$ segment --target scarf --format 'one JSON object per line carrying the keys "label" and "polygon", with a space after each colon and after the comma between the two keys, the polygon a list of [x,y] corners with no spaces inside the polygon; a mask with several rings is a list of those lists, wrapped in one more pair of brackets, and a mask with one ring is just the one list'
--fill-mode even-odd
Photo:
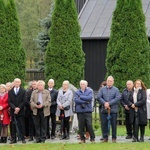
{"label": "scarf", "polygon": [[134,105],[137,101],[137,96],[139,89],[143,89],[140,87],[136,88],[134,87],[133,99]]}

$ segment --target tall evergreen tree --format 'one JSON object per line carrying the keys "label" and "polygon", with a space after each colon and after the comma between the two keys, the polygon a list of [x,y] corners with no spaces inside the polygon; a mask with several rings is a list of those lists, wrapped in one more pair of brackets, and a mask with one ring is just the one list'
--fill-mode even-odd
{"label": "tall evergreen tree", "polygon": [[7,21],[7,51],[6,66],[8,73],[7,71],[7,76],[6,80],[9,81],[13,81],[13,79],[17,77],[21,79],[24,84],[25,78],[25,65],[26,61],[25,52],[23,48],[22,49],[21,38],[19,22],[16,10],[16,6],[15,5],[14,0],[8,0],[6,7]]}
{"label": "tall evergreen tree", "polygon": [[83,54],[81,46],[82,46],[80,36],[80,28],[78,23],[76,10],[74,5],[76,5],[71,0],[70,3],[69,7],[71,7],[72,8],[68,8],[68,1],[61,0],[56,0],[52,17],[52,24],[50,30],[50,41],[47,48],[46,55],[46,68],[45,72],[46,78],[47,81],[50,77],[56,80],[57,84],[56,83],[57,88],[61,86],[63,80],[69,80],[72,84],[77,85],[78,85],[79,80],[83,78],[83,67],[84,63]]}
{"label": "tall evergreen tree", "polygon": [[[109,40],[107,52],[107,57],[106,62],[108,73],[107,75],[113,75],[116,81],[116,86],[121,90],[125,87],[125,82],[130,79],[134,81],[137,79],[141,79],[145,82],[148,87],[150,87],[150,76],[149,72],[150,68],[149,60],[150,52],[150,48],[147,35],[146,36],[145,17],[143,13],[141,0],[124,0],[124,5],[121,11],[121,9],[118,4],[116,8],[116,9],[120,9],[120,13],[119,13],[122,17],[122,19],[116,21],[117,15],[117,13],[113,16],[111,32],[110,40]],[[116,31],[118,23],[119,25],[120,23],[120,30]],[[117,4],[122,3],[121,0],[118,0]]]}
{"label": "tall evergreen tree", "polygon": [[6,39],[6,35],[7,37],[6,32],[6,21],[5,8],[4,1],[2,0],[0,0],[0,83],[5,83],[5,81],[7,69],[5,66],[6,62],[6,52],[5,54],[6,50],[6,44],[5,46]]}

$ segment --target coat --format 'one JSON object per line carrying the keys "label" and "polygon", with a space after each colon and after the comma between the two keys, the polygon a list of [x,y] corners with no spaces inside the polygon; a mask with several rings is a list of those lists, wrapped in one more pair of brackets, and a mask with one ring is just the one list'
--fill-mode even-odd
{"label": "coat", "polygon": [[[146,95],[146,91],[142,89],[140,89],[137,94],[137,102],[135,103],[135,107],[138,107],[138,114],[137,112],[138,116],[138,124],[141,125],[147,125],[147,114],[146,101],[147,97]],[[130,118],[130,123],[132,123],[133,125],[134,119],[134,113],[135,113],[133,108],[131,108],[131,105],[134,104],[133,96],[133,92],[130,92],[129,98],[129,102],[128,105],[130,108],[129,114]]]}
{"label": "coat", "polygon": [[62,106],[65,107],[69,105],[70,105],[70,109],[68,110],[64,110],[65,117],[72,116],[73,116],[72,106],[73,100],[73,93],[69,88],[65,94],[63,94],[63,90],[61,90],[63,89],[59,90],[57,100],[57,107],[56,116],[60,116],[60,112],[61,112],[59,108],[60,105],[64,105]]}
{"label": "coat", "polygon": [[[51,115],[50,114],[50,107],[51,99],[49,91],[46,89],[45,88],[42,92],[43,107],[44,117]],[[33,115],[37,115],[38,108],[36,108],[36,105],[38,101],[38,92],[39,94],[38,90],[34,90],[31,95],[30,103],[32,111],[33,111]]]}
{"label": "coat", "polygon": [[5,93],[4,96],[0,96],[0,106],[4,107],[2,108],[4,109],[0,110],[0,115],[3,114],[4,118],[3,116],[2,124],[10,124],[10,116],[8,112],[9,107],[8,100],[8,93]]}
{"label": "coat", "polygon": [[80,89],[75,92],[75,96],[74,100],[75,104],[75,109],[76,113],[91,113],[93,110],[92,101],[93,99],[92,90],[88,88],[86,88],[84,92],[80,91],[82,90]]}
{"label": "coat", "polygon": [[14,89],[13,87],[8,93],[8,100],[10,107],[10,114],[13,118],[14,114],[14,112],[16,107],[19,107],[20,109],[19,114],[18,112],[17,116],[24,116],[25,114],[24,107],[26,103],[26,91],[22,88],[20,87],[17,95],[15,94]]}
{"label": "coat", "polygon": [[57,107],[57,101],[58,91],[54,89],[53,88],[50,92],[51,100],[50,112],[52,113],[56,113]]}

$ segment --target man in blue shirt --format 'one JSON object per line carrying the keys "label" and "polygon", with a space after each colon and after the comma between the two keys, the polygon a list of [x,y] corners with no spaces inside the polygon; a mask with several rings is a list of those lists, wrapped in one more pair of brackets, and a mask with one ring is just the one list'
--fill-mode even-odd
{"label": "man in blue shirt", "polygon": [[119,99],[120,101],[121,96],[118,89],[114,86],[114,78],[111,76],[110,75],[107,79],[107,86],[102,87],[99,91],[97,96],[101,105],[102,105],[101,114],[102,112],[102,130],[104,138],[102,142],[108,142],[108,111],[110,108],[110,121],[112,128],[112,142],[115,143],[116,141],[116,136],[117,124],[117,120],[118,104]]}

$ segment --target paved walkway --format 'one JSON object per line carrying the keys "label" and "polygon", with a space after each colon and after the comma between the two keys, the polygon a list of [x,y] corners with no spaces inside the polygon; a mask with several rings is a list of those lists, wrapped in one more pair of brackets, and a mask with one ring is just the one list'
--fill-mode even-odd
{"label": "paved walkway", "polygon": [[[53,139],[55,140],[47,139],[45,143],[79,143],[80,140],[77,139],[77,135],[75,133],[74,135],[70,135],[70,139],[68,140],[61,140],[58,138]],[[132,143],[132,139],[125,139],[125,136],[118,136],[117,139],[117,143]],[[100,143],[101,142],[100,139],[101,137],[100,136],[96,136],[95,141],[96,143]],[[145,142],[150,142],[149,138],[150,138],[150,137],[146,137],[145,138]],[[27,143],[25,144],[31,144],[35,142],[33,141],[29,142],[27,138],[26,141]],[[86,143],[91,143],[90,140],[86,140]],[[22,142],[20,141],[15,144],[22,144]],[[9,144],[10,141],[8,140],[7,144]],[[110,138],[109,143],[111,143],[111,139]],[[4,145],[5,144],[0,144],[0,145]]]}

